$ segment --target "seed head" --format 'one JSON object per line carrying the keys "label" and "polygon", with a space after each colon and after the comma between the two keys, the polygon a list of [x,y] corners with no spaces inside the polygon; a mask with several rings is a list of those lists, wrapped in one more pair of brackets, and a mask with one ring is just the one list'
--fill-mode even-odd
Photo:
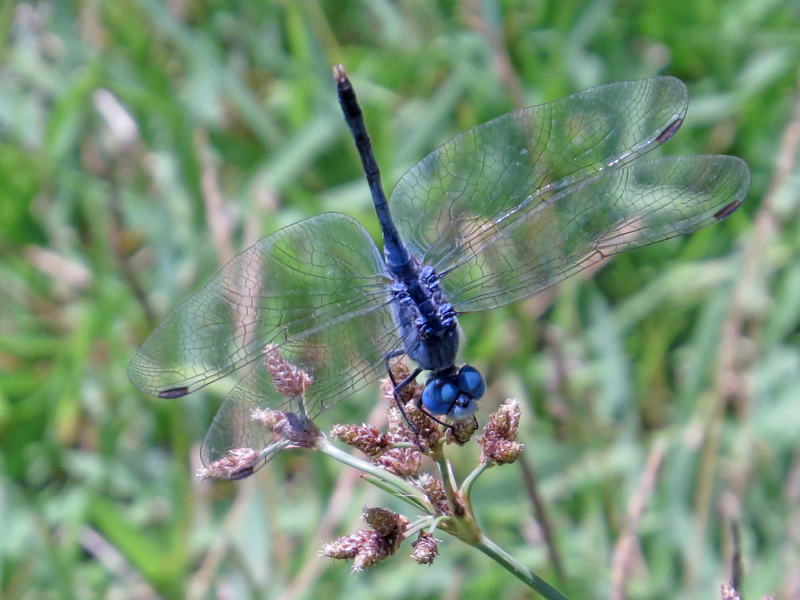
{"label": "seed head", "polygon": [[291,363],[283,357],[274,345],[268,345],[264,351],[265,358],[264,365],[272,378],[275,389],[280,394],[290,397],[302,396],[308,388],[313,382],[313,377],[305,371]]}
{"label": "seed head", "polygon": [[437,540],[432,536],[420,530],[418,539],[414,542],[412,544],[414,551],[411,556],[417,563],[430,565],[438,554]]}
{"label": "seed head", "polygon": [[416,475],[421,465],[421,453],[414,448],[393,448],[372,460],[373,463],[394,474],[404,478],[408,478]]}
{"label": "seed head", "polygon": [[405,403],[404,410],[405,414],[412,426],[416,428],[417,434],[413,437],[423,451],[427,451],[431,448],[435,448],[444,436],[437,422],[432,419],[427,413],[422,410],[416,399]]}
{"label": "seed head", "polygon": [[490,460],[499,465],[512,463],[517,460],[524,448],[524,444],[516,441],[520,417],[520,411],[518,401],[510,399],[504,402],[495,413],[491,415],[482,435],[478,436],[477,441],[482,448],[482,455],[481,460]]}
{"label": "seed head", "polygon": [[415,437],[414,432],[405,425],[405,421],[396,405],[391,405],[387,411],[388,425],[387,437],[390,442],[394,444],[414,442]]}
{"label": "seed head", "polygon": [[408,527],[409,521],[406,517],[384,509],[371,508],[365,511],[364,517],[373,530],[360,529],[354,534],[342,537],[330,543],[323,546],[321,555],[336,559],[354,559],[352,571],[356,572],[375,565],[396,552],[403,540],[403,535]]}
{"label": "seed head", "polygon": [[[402,388],[400,392],[400,399],[404,404],[411,400],[415,400],[419,398],[422,392],[422,386],[414,380]],[[389,405],[395,405],[395,398],[394,393],[395,387],[390,378],[381,379],[381,387],[384,398]],[[391,367],[392,375],[394,379],[398,384],[405,380],[410,374],[407,365],[401,361]]]}
{"label": "seed head", "polygon": [[514,440],[517,436],[521,413],[517,399],[508,399],[492,414],[484,430],[484,435],[492,438],[499,439]]}
{"label": "seed head", "polygon": [[251,420],[258,423],[273,434],[276,438],[290,441],[292,446],[297,447],[314,448],[317,442],[323,435],[317,426],[311,421],[292,412],[269,409],[254,409],[251,413]]}
{"label": "seed head", "polygon": [[457,421],[447,430],[447,443],[455,443],[460,446],[462,446],[469,442],[472,437],[479,427],[477,419],[474,415],[471,418]]}
{"label": "seed head", "polygon": [[257,462],[259,455],[258,451],[251,448],[237,448],[229,450],[222,458],[212,462],[205,468],[198,469],[197,476],[206,479],[237,479],[252,473],[253,465]]}
{"label": "seed head", "polygon": [[361,426],[336,424],[331,432],[331,437],[359,450],[371,458],[378,457],[391,447],[391,443],[388,439],[379,429],[372,425],[362,424]]}
{"label": "seed head", "polygon": [[367,530],[359,529],[355,534],[339,537],[334,541],[323,545],[320,555],[337,560],[341,560],[355,558],[362,546],[365,538],[372,532]]}
{"label": "seed head", "polygon": [[374,530],[384,537],[402,535],[408,527],[410,521],[404,516],[387,509],[377,508],[367,508],[363,514],[363,518],[370,526]]}
{"label": "seed head", "polygon": [[417,478],[413,483],[417,487],[423,491],[432,505],[437,516],[451,516],[451,509],[444,488],[442,481],[425,472]]}

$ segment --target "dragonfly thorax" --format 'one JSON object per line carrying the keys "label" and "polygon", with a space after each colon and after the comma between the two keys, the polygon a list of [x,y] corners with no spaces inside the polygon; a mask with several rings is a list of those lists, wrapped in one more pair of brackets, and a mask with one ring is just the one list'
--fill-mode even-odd
{"label": "dragonfly thorax", "polygon": [[458,325],[455,311],[444,295],[439,286],[438,277],[431,267],[425,267],[419,272],[418,276],[408,283],[397,281],[390,287],[393,296],[392,309],[395,322],[401,334],[406,354],[423,369],[437,371],[453,368],[459,346]]}
{"label": "dragonfly thorax", "polygon": [[446,416],[459,420],[472,416],[478,407],[477,402],[483,395],[485,391],[485,381],[478,370],[468,365],[463,365],[459,370],[454,367],[432,373],[427,381],[422,394],[422,405],[431,414],[435,416]]}

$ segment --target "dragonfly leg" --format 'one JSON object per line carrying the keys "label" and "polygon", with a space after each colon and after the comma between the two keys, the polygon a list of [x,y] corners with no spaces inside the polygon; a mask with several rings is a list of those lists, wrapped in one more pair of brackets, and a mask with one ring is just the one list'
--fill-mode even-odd
{"label": "dragonfly leg", "polygon": [[[390,370],[390,376],[394,385],[393,394],[395,400],[404,417],[405,415],[400,397],[400,392],[408,385],[422,372],[423,368],[416,368],[413,372],[408,375],[403,381],[397,384],[392,376]],[[407,417],[405,421],[408,421]]]}
{"label": "dragonfly leg", "polygon": [[447,428],[452,429],[454,425],[446,423],[440,420],[435,416],[433,415],[423,406],[421,398],[417,402],[417,406],[421,412],[422,412],[426,415],[432,420],[441,425]]}
{"label": "dragonfly leg", "polygon": [[[392,358],[396,358],[405,354],[405,350],[401,349],[396,349],[386,354],[384,358],[384,363],[390,379],[395,389],[397,389],[398,385],[396,381],[392,372],[391,366],[389,362]],[[414,376],[415,377],[421,372],[421,368]],[[407,385],[410,381],[407,380],[403,385]]]}
{"label": "dragonfly leg", "polygon": [[[411,430],[418,436],[418,429],[409,419],[405,412],[400,396],[400,392],[418,376],[422,372],[423,368],[417,368],[402,381],[399,384],[395,379],[390,366],[389,361],[393,358],[403,355],[405,351],[399,349],[385,355],[385,362],[386,368],[393,386],[393,397],[401,414]],[[452,428],[453,426],[440,420],[428,412],[424,407],[420,398],[417,402],[417,407],[433,421],[447,428]]]}

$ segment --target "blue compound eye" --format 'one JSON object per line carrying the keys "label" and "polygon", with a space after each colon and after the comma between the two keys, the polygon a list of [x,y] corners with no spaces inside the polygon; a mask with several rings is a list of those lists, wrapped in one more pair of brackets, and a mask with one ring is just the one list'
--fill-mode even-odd
{"label": "blue compound eye", "polygon": [[[443,399],[443,390],[444,382],[440,379],[434,379],[427,382],[422,394],[422,402],[425,409],[431,414],[435,416],[446,415],[452,406],[453,400],[448,402]],[[454,387],[450,383],[449,387]]]}
{"label": "blue compound eye", "polygon": [[485,392],[486,386],[485,381],[479,371],[470,366],[466,365],[460,369],[458,376],[458,386],[461,392],[465,393],[476,399],[481,398]]}
{"label": "blue compound eye", "polygon": [[456,384],[450,381],[442,383],[440,390],[441,396],[441,401],[444,403],[451,404],[455,402],[457,397],[459,393],[459,389]]}

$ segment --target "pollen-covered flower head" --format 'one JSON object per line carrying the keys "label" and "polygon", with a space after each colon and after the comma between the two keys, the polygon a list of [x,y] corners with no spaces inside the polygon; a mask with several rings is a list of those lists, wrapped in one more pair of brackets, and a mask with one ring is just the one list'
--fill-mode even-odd
{"label": "pollen-covered flower head", "polygon": [[235,448],[230,450],[221,458],[210,463],[204,468],[198,469],[197,476],[206,479],[240,479],[253,473],[253,468],[255,464],[259,459],[259,452],[251,448]]}
{"label": "pollen-covered flower head", "polygon": [[515,462],[524,448],[523,444],[516,441],[520,418],[519,402],[514,399],[508,399],[490,417],[489,421],[484,428],[483,434],[477,437],[477,442],[482,448],[482,460],[489,460],[499,465]]}
{"label": "pollen-covered flower head", "polygon": [[371,508],[364,511],[364,518],[372,529],[360,529],[354,534],[341,537],[334,541],[323,546],[321,554],[334,559],[353,559],[353,573],[375,565],[396,552],[404,539],[403,535],[408,527],[409,521],[406,517],[385,509]]}
{"label": "pollen-covered flower head", "polygon": [[305,392],[313,383],[313,377],[304,370],[288,361],[277,349],[274,345],[268,345],[264,350],[264,365],[271,377],[276,391],[281,394],[288,397],[295,397],[302,396]]}
{"label": "pollen-covered flower head", "polygon": [[418,539],[412,544],[414,551],[411,556],[417,563],[430,565],[438,554],[437,540],[432,536],[420,530]]}

